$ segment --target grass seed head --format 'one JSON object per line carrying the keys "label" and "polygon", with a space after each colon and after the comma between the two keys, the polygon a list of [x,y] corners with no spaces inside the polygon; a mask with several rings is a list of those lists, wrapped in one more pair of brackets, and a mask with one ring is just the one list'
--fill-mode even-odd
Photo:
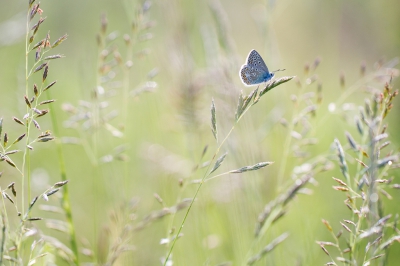
{"label": "grass seed head", "polygon": [[4,154],[7,155],[14,154],[20,151],[21,150],[10,150],[12,151],[8,151]]}
{"label": "grass seed head", "polygon": [[36,217],[32,217],[27,219],[29,221],[38,221],[43,219],[44,218]]}
{"label": "grass seed head", "polygon": [[323,223],[329,231],[332,232],[333,230],[331,226],[327,220],[323,219],[322,220]]}
{"label": "grass seed head", "polygon": [[44,70],[42,78],[42,82],[44,82],[46,80],[48,73],[48,69],[49,69],[48,65],[46,65]]}
{"label": "grass seed head", "polygon": [[52,60],[66,57],[60,54],[56,54],[56,55],[47,56],[42,60]]}
{"label": "grass seed head", "polygon": [[62,36],[54,42],[51,46],[51,48],[55,48],[56,47],[60,44],[67,39],[68,35],[66,34],[65,34]]}
{"label": "grass seed head", "polygon": [[15,184],[15,182],[10,183],[7,187],[8,189],[14,186]]}
{"label": "grass seed head", "polygon": [[55,189],[56,188],[61,187],[65,185],[70,181],[66,180],[65,181],[61,181],[54,184]]}
{"label": "grass seed head", "polygon": [[40,59],[41,55],[41,47],[38,47],[35,53],[35,62],[36,62]]}
{"label": "grass seed head", "polygon": [[25,133],[21,135],[12,143],[14,144],[20,141],[25,137],[26,133]]}
{"label": "grass seed head", "polygon": [[35,1],[36,0],[29,0],[29,8],[31,8],[33,4]]}
{"label": "grass seed head", "polygon": [[13,187],[12,185],[11,189],[14,196],[15,198],[17,195],[16,190],[14,185]]}
{"label": "grass seed head", "polygon": [[6,147],[8,142],[8,137],[7,132],[5,132],[4,137],[3,146]]}
{"label": "grass seed head", "polygon": [[347,184],[341,180],[337,178],[333,177],[332,177],[334,180],[343,186],[347,187]]}
{"label": "grass seed head", "polygon": [[43,46],[45,48],[50,47],[50,36],[49,32],[48,32],[44,41]]}
{"label": "grass seed head", "polygon": [[38,4],[33,5],[33,7],[31,9],[30,15],[30,19],[31,21],[38,12],[38,8],[39,10],[40,3]]}
{"label": "grass seed head", "polygon": [[49,100],[41,102],[40,101],[39,105],[47,104],[55,102],[55,100]]}
{"label": "grass seed head", "polygon": [[34,31],[33,35],[31,36],[34,36],[37,32],[39,28],[39,26],[46,20],[46,16],[45,18],[40,18],[36,24],[34,24],[34,26],[30,29]]}
{"label": "grass seed head", "polygon": [[42,64],[35,68],[34,72],[32,73],[35,73],[41,70],[46,66],[47,66],[48,63],[42,63]]}
{"label": "grass seed head", "polygon": [[47,110],[42,110],[40,111],[42,112],[35,117],[40,117],[45,115],[50,111],[46,109]]}
{"label": "grass seed head", "polygon": [[39,47],[43,46],[43,45],[45,41],[44,39],[42,40],[41,40],[32,47],[32,51],[33,50]]}
{"label": "grass seed head", "polygon": [[7,198],[10,202],[14,204],[14,200],[5,192],[3,191],[2,193],[4,198]]}
{"label": "grass seed head", "polygon": [[340,222],[340,223],[345,230],[351,233],[352,233],[351,229],[346,225],[344,223]]}
{"label": "grass seed head", "polygon": [[52,82],[43,89],[43,91],[45,91],[52,87],[57,81],[54,81]]}
{"label": "grass seed head", "polygon": [[15,117],[13,117],[13,120],[17,123],[21,125],[25,126],[25,125],[22,121]]}
{"label": "grass seed head", "polygon": [[16,164],[10,159],[9,158],[5,158],[5,161],[10,165],[15,168],[16,168]]}
{"label": "grass seed head", "polygon": [[25,94],[24,98],[25,102],[29,108],[31,108],[31,104],[27,96]]}
{"label": "grass seed head", "polygon": [[54,189],[46,193],[47,196],[51,196],[52,195],[59,191],[59,188],[55,188],[57,189]]}
{"label": "grass seed head", "polygon": [[38,96],[38,89],[36,84],[34,84],[33,89],[35,96]]}

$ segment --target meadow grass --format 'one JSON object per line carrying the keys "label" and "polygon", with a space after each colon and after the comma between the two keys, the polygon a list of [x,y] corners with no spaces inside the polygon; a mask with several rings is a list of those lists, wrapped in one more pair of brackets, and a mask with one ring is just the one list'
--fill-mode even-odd
{"label": "meadow grass", "polygon": [[[188,45],[178,6],[163,4],[163,14],[175,31],[173,42],[164,47],[171,59],[164,70],[145,63],[151,58],[154,43],[152,30],[156,23],[151,19],[152,2],[136,3],[128,12],[128,31],[124,34],[117,33],[104,13],[100,18],[100,30],[96,37],[97,60],[87,72],[94,81],[87,96],[68,103],[54,96],[60,83],[54,78],[53,65],[62,65],[63,54],[57,52],[69,35],[62,33],[53,41],[45,25],[54,18],[41,9],[42,3],[29,0],[26,15],[24,94],[17,97],[26,114],[0,118],[0,157],[5,174],[13,181],[0,187],[3,205],[1,227],[0,265],[263,265],[314,265],[323,261],[327,265],[395,265],[399,257],[389,252],[400,239],[397,227],[398,214],[386,199],[396,199],[399,187],[394,169],[399,168],[399,150],[392,147],[388,130],[389,120],[398,92],[391,81],[399,74],[391,65],[378,64],[368,73],[365,63],[361,65],[360,78],[352,85],[347,85],[346,73],[339,74],[340,95],[335,99],[324,99],[325,85],[318,75],[321,63],[320,57],[305,66],[298,76],[287,75],[243,92],[237,75],[240,64],[224,8],[218,1],[210,1],[208,10],[213,20],[201,33],[205,68],[200,70]],[[33,187],[42,180],[33,173],[35,169],[49,167],[48,161],[56,165],[58,181],[41,186],[42,193]],[[149,124],[157,124],[157,141],[137,132]],[[270,99],[290,93],[290,101],[282,103]],[[329,219],[321,216],[319,209],[331,208]],[[41,149],[39,145],[54,145],[54,157],[47,149]],[[311,233],[307,223],[314,225],[322,219],[322,224]],[[159,71],[167,73],[169,77],[157,80]],[[152,113],[152,98],[156,102],[157,116]],[[284,110],[274,114],[271,103]],[[333,126],[330,117],[343,117]],[[54,105],[61,101],[63,113]],[[82,169],[82,176],[76,176],[76,169]],[[168,93],[157,88],[172,88]],[[332,192],[326,192],[325,188],[332,185]],[[163,108],[171,104],[173,111]],[[323,233],[318,229],[325,227],[328,231]],[[366,98],[360,101],[361,90]]]}

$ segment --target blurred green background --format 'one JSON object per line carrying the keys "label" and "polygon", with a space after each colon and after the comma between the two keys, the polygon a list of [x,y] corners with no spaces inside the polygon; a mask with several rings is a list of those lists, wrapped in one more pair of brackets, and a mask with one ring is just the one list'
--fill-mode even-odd
{"label": "blurred green background", "polygon": [[[353,117],[368,95],[366,86],[381,89],[388,76],[361,83],[360,67],[364,61],[367,73],[373,73],[381,64],[395,68],[394,59],[400,53],[400,2],[395,0],[373,1],[231,1],[227,0],[215,1],[153,0],[143,19],[154,26],[143,33],[152,33],[151,40],[134,42],[132,67],[127,73],[130,78],[129,91],[140,88],[149,81],[148,72],[153,71],[159,74],[150,79],[158,84],[154,91],[126,99],[117,87],[115,96],[100,98],[110,103],[102,114],[117,110],[119,115],[109,123],[125,134],[122,138],[113,137],[108,130],[99,129],[94,164],[83,145],[63,145],[64,149],[73,215],[78,240],[93,249],[99,263],[105,259],[109,241],[123,229],[125,219],[132,220],[127,224],[138,224],[153,211],[174,205],[182,199],[193,197],[196,186],[189,183],[203,176],[205,169],[193,170],[195,166],[210,159],[217,146],[210,130],[210,100],[215,99],[220,140],[225,137],[233,123],[239,91],[250,92],[240,81],[238,73],[250,50],[255,49],[262,55],[270,70],[286,68],[286,72],[278,72],[277,76],[297,76],[297,81],[293,80],[271,91],[247,113],[220,151],[229,153],[218,173],[265,161],[275,161],[273,165],[261,170],[240,175],[222,176],[204,185],[183,229],[184,236],[178,241],[173,253],[174,265],[215,265],[227,261],[240,266],[249,251],[258,214],[280,191],[278,176],[282,173],[285,185],[292,180],[294,167],[307,162],[307,158],[284,157],[283,148],[288,131],[278,122],[283,118],[290,121],[294,106],[291,96],[299,93],[298,83],[303,84],[304,92],[316,92],[319,85],[322,89],[322,102],[315,116],[310,119],[312,129],[308,136],[318,139],[318,144],[305,149],[313,157],[327,153],[336,154],[329,148],[335,137],[345,143],[345,130],[356,136]],[[139,1],[91,1],[44,1],[40,3],[47,21],[41,26],[41,37],[49,30],[52,42],[67,32],[69,39],[55,49],[66,58],[51,62],[50,79],[59,81],[52,90],[55,112],[61,130],[59,138],[72,137],[87,141],[90,151],[93,147],[93,135],[82,127],[72,128],[64,127],[70,116],[61,109],[66,102],[78,107],[81,101],[93,102],[93,92],[97,85],[99,48],[96,38],[100,31],[100,18],[103,13],[108,19],[107,34],[114,33],[117,38],[106,45],[118,51],[124,59],[128,53],[122,37],[131,32],[132,22],[143,3]],[[258,265],[320,265],[329,261],[329,257],[315,244],[316,240],[332,240],[321,219],[328,219],[336,231],[340,230],[340,220],[349,218],[350,214],[343,202],[345,194],[332,190],[332,176],[341,177],[337,164],[333,170],[316,176],[312,195],[301,195],[292,201],[286,213],[261,242],[260,248],[285,231],[291,235]],[[22,133],[21,127],[12,121],[13,115],[22,118],[25,112],[24,43],[26,1],[7,1],[7,8],[0,8],[0,117],[4,118],[4,130],[15,138]],[[169,249],[159,243],[167,235],[172,226],[178,228],[185,212],[180,211],[173,219],[168,216],[152,223],[142,230],[131,232],[129,243],[134,249],[118,258],[119,265],[157,265]],[[60,180],[58,162],[54,142],[37,145],[32,155],[33,182],[32,195],[39,194],[51,184]],[[394,151],[400,145],[398,100],[389,116],[389,131]],[[3,188],[13,181],[20,183],[20,177],[15,170],[3,163],[0,169],[4,174],[0,181]],[[134,197],[138,202],[133,215],[126,217],[119,207]],[[101,159],[110,154],[121,144],[127,148],[119,158],[104,164]],[[388,213],[398,211],[399,191],[389,191],[395,199],[385,202]],[[35,225],[48,234],[67,242],[65,235],[46,228],[44,221]],[[394,244],[389,265],[396,265],[400,258],[400,246]],[[63,220],[63,216],[36,210],[37,216]],[[342,114],[341,103],[354,103],[348,117]],[[52,129],[50,117],[41,119],[41,130]],[[115,70],[115,81],[124,81],[124,72]],[[337,111],[328,113],[328,104],[337,102]],[[346,90],[355,90],[352,94],[338,102]],[[154,192],[162,198],[164,206],[153,197]],[[316,58],[321,61],[316,70],[312,72]],[[135,56],[144,49],[150,52],[144,56]],[[344,77],[345,87],[340,86],[340,75]],[[180,179],[186,184],[185,189],[179,188]],[[201,158],[205,145],[209,151]],[[306,86],[309,77],[316,81]],[[82,262],[92,260],[81,255]],[[57,199],[53,198],[50,203],[57,205]],[[112,86],[104,83],[106,91]],[[22,158],[13,157],[19,164]],[[120,108],[127,102],[127,109]]]}

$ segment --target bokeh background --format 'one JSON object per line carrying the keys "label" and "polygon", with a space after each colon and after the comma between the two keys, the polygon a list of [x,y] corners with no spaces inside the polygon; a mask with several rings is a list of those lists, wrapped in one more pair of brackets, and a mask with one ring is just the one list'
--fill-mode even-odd
{"label": "bokeh background", "polygon": [[[285,159],[284,144],[290,132],[279,123],[284,119],[290,121],[294,109],[293,96],[299,94],[299,83],[305,92],[317,93],[318,88],[322,89],[322,101],[310,122],[309,137],[318,139],[318,144],[304,149],[311,158],[335,153],[330,147],[335,137],[345,143],[345,130],[356,134],[353,117],[368,95],[366,87],[381,88],[388,76],[366,80],[361,76],[361,66],[365,65],[366,73],[373,73],[380,67],[395,67],[400,45],[400,3],[395,0],[373,1],[254,1],[204,1],[154,0],[141,21],[150,27],[139,34],[147,41],[136,41],[132,47],[132,67],[125,72],[116,68],[106,75],[117,83],[101,83],[109,93],[98,101],[109,103],[101,115],[107,116],[115,109],[119,115],[109,123],[124,136],[114,138],[112,129],[99,128],[96,139],[84,123],[71,123],[71,115],[62,110],[66,102],[85,111],[84,106],[94,102],[93,93],[99,84],[99,45],[96,39],[100,32],[102,15],[108,19],[107,32],[114,40],[107,41],[108,52],[118,51],[124,59],[129,55],[123,37],[132,32],[132,21],[138,21],[137,10],[143,6],[143,1],[118,0],[54,1],[43,0],[41,6],[47,19],[42,26],[42,36],[49,30],[53,41],[67,32],[69,38],[56,50],[67,57],[51,62],[50,78],[59,80],[52,92],[57,120],[61,129],[59,139],[66,141],[68,136],[79,144],[63,144],[75,228],[80,247],[91,249],[98,263],[105,262],[109,245],[127,224],[134,226],[149,218],[151,213],[176,204],[183,199],[193,197],[196,186],[190,182],[203,177],[205,169],[194,169],[211,158],[217,147],[210,129],[210,100],[215,99],[220,140],[224,138],[233,124],[239,92],[248,93],[252,90],[241,83],[238,72],[251,49],[256,49],[263,57],[270,70],[286,68],[285,72],[278,72],[277,76],[297,76],[297,78],[271,91],[247,113],[222,148],[228,155],[218,173],[265,161],[275,161],[273,165],[261,170],[240,175],[225,175],[205,183],[183,229],[184,236],[178,240],[173,253],[174,265],[217,265],[226,261],[241,266],[254,238],[253,232],[259,212],[291,182],[295,168],[309,159],[295,157],[291,150]],[[328,219],[336,231],[341,229],[339,222],[351,215],[343,202],[346,194],[332,190],[332,176],[341,177],[336,163],[334,170],[315,176],[315,183],[307,186],[314,193],[296,197],[287,209],[286,215],[270,230],[259,244],[260,248],[282,233],[289,232],[290,237],[264,258],[258,265],[320,265],[330,260],[314,241],[332,239],[320,219]],[[0,10],[0,114],[8,131],[16,137],[21,130],[12,120],[12,116],[23,117],[25,110],[23,96],[25,92],[24,67],[25,1],[7,1]],[[169,236],[169,229],[179,227],[185,211],[180,211],[176,215],[157,219],[140,230],[131,232],[127,245],[133,249],[118,258],[119,265],[157,265],[168,250],[160,241]],[[37,146],[32,154],[33,185],[31,194],[38,194],[60,178],[55,145],[47,143]],[[399,108],[397,100],[387,122],[393,150],[399,151]],[[3,163],[0,170],[4,172],[0,181],[2,188],[13,181],[19,184],[21,178],[14,169]],[[68,237],[59,232],[46,228],[46,222],[37,222],[36,227],[68,244]],[[394,199],[385,201],[388,212],[398,212],[399,191],[390,191]],[[400,250],[399,245],[394,245],[389,265],[397,265]],[[119,87],[129,76],[130,98],[126,98]],[[63,220],[63,216],[36,210],[37,216]],[[44,117],[41,123],[42,130],[52,129],[51,119]],[[351,102],[348,117],[344,113],[343,105]],[[135,208],[127,211],[120,206],[126,206],[135,201]],[[146,86],[151,88],[149,93],[137,93]],[[328,106],[334,102],[337,109],[330,113]],[[54,196],[49,203],[58,206],[58,200]],[[163,199],[162,204],[154,196],[155,192]],[[80,261],[94,261],[82,255]],[[207,145],[208,150],[202,158],[202,152]],[[290,150],[297,143],[293,138]],[[395,80],[393,86],[398,88],[399,82]]]}

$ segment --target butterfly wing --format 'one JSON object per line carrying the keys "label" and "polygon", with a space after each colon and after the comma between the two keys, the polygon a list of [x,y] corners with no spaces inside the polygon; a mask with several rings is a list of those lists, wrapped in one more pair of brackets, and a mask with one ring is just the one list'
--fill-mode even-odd
{"label": "butterfly wing", "polygon": [[253,49],[254,50],[251,50],[247,58],[247,65],[255,68],[260,70],[261,71],[267,73],[269,73],[269,71],[264,61],[257,51]]}
{"label": "butterfly wing", "polygon": [[240,70],[240,74],[241,80],[246,86],[250,86],[253,85],[252,80],[253,80],[250,74],[250,69],[247,65],[243,65]]}
{"label": "butterfly wing", "polygon": [[251,50],[247,58],[246,63],[248,64],[243,65],[240,70],[240,76],[243,83],[247,86],[255,85],[264,82],[266,82],[271,79],[274,75],[273,73],[270,73],[265,63],[257,51]]}
{"label": "butterfly wing", "polygon": [[250,86],[264,82],[265,82],[265,73],[261,71],[258,68],[246,65],[241,66],[240,75],[242,81],[246,86]]}

